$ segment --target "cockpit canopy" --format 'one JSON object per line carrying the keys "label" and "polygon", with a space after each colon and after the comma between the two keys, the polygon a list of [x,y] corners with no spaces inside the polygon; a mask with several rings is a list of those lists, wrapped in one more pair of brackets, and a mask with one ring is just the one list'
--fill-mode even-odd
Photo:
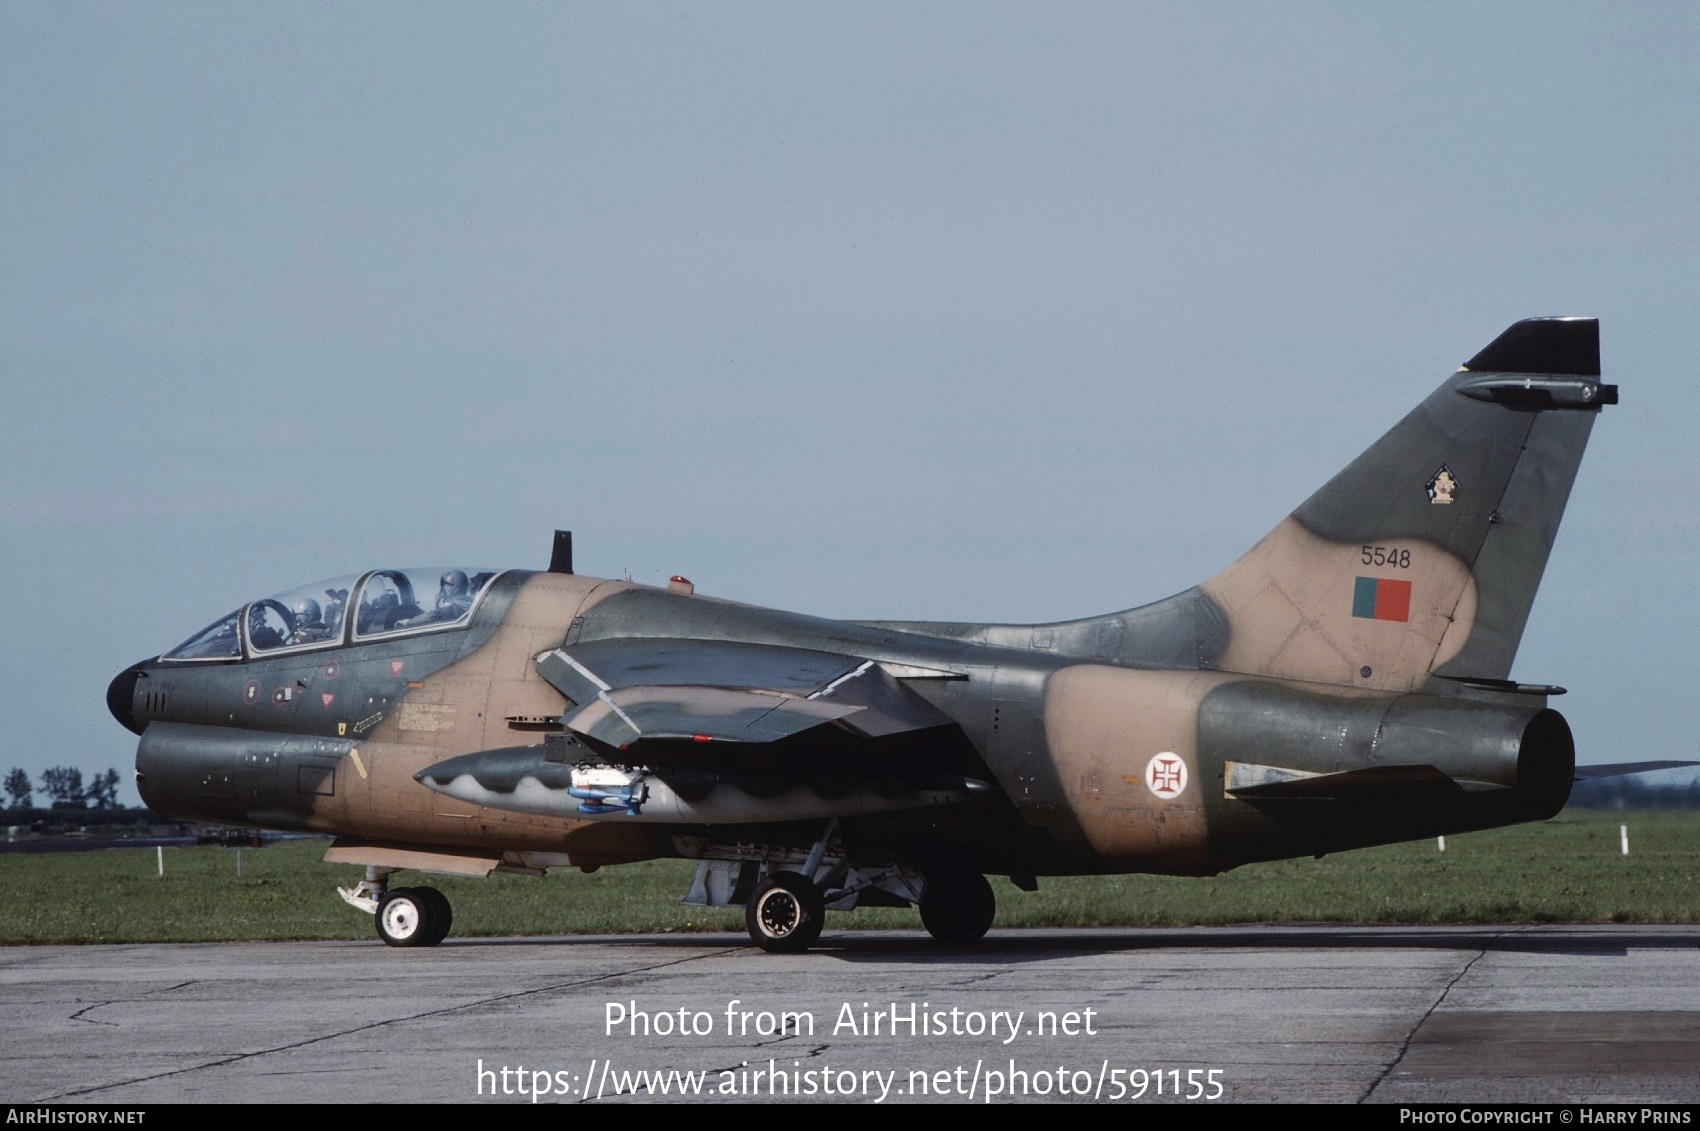
{"label": "cockpit canopy", "polygon": [[391,636],[445,630],[465,625],[497,571],[448,567],[375,570],[363,575],[349,575],[300,586],[254,602],[210,625],[161,658],[176,661],[236,659],[333,646]]}

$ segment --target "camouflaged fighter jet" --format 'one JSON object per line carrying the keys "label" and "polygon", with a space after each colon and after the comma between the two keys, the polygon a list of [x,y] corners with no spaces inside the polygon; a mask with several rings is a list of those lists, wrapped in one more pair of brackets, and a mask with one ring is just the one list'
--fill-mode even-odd
{"label": "camouflaged fighter jet", "polygon": [[549,570],[383,569],[291,589],[228,614],[172,651],[124,670],[109,687],[110,712],[141,737],[135,774],[145,802],[168,817],[332,834],[327,862],[365,865],[365,881],[341,892],[392,946],[436,945],[450,929],[451,907],[435,888],[390,886],[396,872],[537,874],[671,856],[698,862],[685,903],[745,906],[749,935],[768,951],[804,950],[818,938],[825,910],[916,904],[928,932],[951,944],[979,939],[994,919],[990,873],[1031,891],[1040,875],[1139,872],[1210,875],[1239,865],[1550,818],[1565,804],[1576,772],[1572,733],[1546,700],[1563,689],[1507,677],[1592,424],[1618,390],[1601,382],[1596,320],[1534,319],[1514,324],[1235,563],[1191,590],[1129,611],[1046,625],[836,621],[698,596],[682,577],[663,589],[574,575],[565,532]]}

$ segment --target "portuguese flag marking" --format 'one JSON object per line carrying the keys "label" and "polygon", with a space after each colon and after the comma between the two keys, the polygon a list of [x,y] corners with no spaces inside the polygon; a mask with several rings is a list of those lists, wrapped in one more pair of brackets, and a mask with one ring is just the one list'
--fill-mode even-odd
{"label": "portuguese flag marking", "polygon": [[1408,622],[1412,589],[1411,581],[1358,576],[1355,581],[1352,615],[1358,618]]}

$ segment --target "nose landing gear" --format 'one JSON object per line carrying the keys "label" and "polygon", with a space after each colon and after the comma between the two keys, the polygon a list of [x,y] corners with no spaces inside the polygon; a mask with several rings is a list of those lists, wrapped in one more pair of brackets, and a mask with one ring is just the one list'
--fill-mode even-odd
{"label": "nose landing gear", "polygon": [[452,908],[446,896],[437,889],[426,886],[389,889],[386,881],[397,869],[367,866],[365,880],[353,888],[337,888],[339,895],[352,906],[374,916],[378,935],[388,945],[396,947],[428,947],[438,945],[448,935],[452,922]]}
{"label": "nose landing gear", "polygon": [[438,945],[448,934],[452,921],[452,909],[446,897],[437,889],[428,887],[390,889],[380,900],[375,915],[377,933],[387,945],[398,947],[426,947]]}

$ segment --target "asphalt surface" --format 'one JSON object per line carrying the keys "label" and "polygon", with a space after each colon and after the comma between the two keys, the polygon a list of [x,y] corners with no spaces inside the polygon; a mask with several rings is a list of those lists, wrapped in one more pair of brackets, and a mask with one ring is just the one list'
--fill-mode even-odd
{"label": "asphalt surface", "polygon": [[941,952],[918,932],[831,932],[806,956],[765,956],[737,935],[679,935],[507,940],[454,939],[434,950],[390,950],[376,941],[0,948],[0,1102],[529,1102],[533,1090],[546,1102],[661,1102],[665,1100],[997,1101],[1204,1102],[1700,1102],[1700,928],[1690,927],[1338,928],[998,931],[969,951]]}

